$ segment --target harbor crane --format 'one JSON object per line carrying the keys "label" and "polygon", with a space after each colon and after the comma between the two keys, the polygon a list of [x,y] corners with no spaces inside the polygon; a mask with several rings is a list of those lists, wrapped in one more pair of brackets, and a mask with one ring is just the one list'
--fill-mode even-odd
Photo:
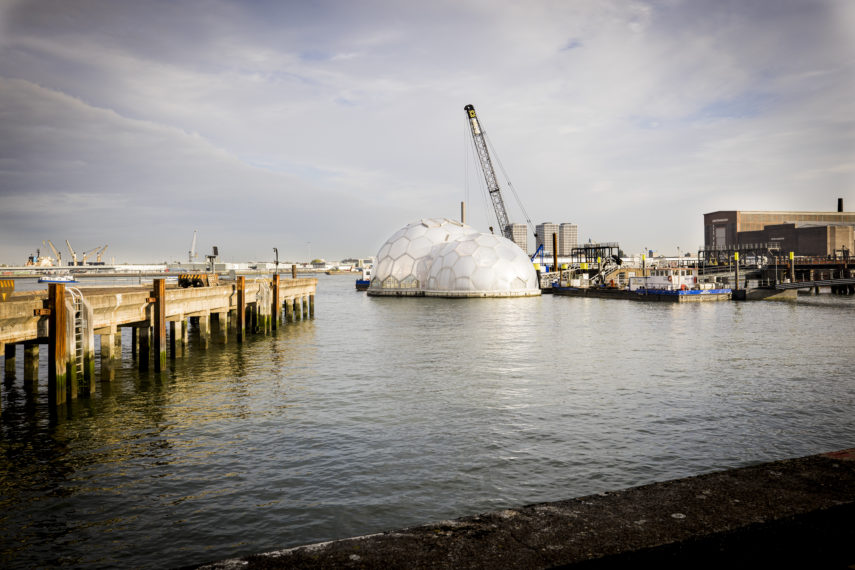
{"label": "harbor crane", "polygon": [[76,253],[73,249],[68,239],[65,239],[66,243],[69,250],[72,256],[72,260],[71,265],[75,266],[79,265],[78,262]]}
{"label": "harbor crane", "polygon": [[[513,233],[502,196],[500,188],[488,149],[484,131],[477,117],[474,106],[470,104],[465,106],[474,144],[484,175],[488,192],[491,198],[497,219],[500,232],[506,238],[513,241]],[[519,204],[526,218],[529,227],[536,239],[537,235],[532,224],[517,197]]]}
{"label": "harbor crane", "polygon": [[[48,239],[46,243],[47,243],[56,257],[57,261],[57,266],[61,266],[62,265],[61,258],[61,254],[55,247],[53,243],[49,240]],[[43,240],[43,244],[45,243]]]}
{"label": "harbor crane", "polygon": [[85,267],[88,258],[100,248],[98,247],[97,247],[83,253],[82,258],[82,265],[84,265]]}
{"label": "harbor crane", "polygon": [[106,250],[108,246],[108,245],[109,244],[105,245],[101,248],[99,250],[96,254],[96,263],[98,264],[102,264],[102,255]]}

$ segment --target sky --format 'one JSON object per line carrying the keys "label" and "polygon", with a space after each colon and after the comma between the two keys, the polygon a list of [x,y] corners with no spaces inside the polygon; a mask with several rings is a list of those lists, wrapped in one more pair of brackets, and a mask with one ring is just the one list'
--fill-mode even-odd
{"label": "sky", "polygon": [[835,210],[841,197],[848,211],[855,209],[855,2],[848,0],[437,0],[240,1],[206,0],[0,0],[0,263],[20,265],[49,239],[70,259],[65,239],[80,253],[107,244],[106,261],[141,263],[187,260],[195,229],[200,257],[217,245],[223,261],[273,261],[275,246],[282,261],[372,256],[395,230],[423,217],[460,218],[460,201],[467,201],[467,222],[484,232],[496,222],[473,151],[464,106],[474,104],[493,150],[510,221],[577,223],[581,241],[618,242],[627,254],[651,249],[663,254],[696,251],[703,242],[703,213],[721,210]]}

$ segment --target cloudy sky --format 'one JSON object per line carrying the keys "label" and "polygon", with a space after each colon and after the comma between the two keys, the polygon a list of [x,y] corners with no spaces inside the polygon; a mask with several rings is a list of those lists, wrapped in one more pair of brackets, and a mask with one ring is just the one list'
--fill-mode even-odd
{"label": "cloudy sky", "polygon": [[244,1],[0,0],[0,262],[20,264],[46,240],[82,251],[109,243],[107,257],[123,263],[185,260],[195,229],[201,254],[216,244],[227,261],[271,259],[276,246],[283,261],[372,255],[393,231],[421,217],[459,217],[460,201],[468,200],[469,222],[483,230],[494,223],[472,147],[463,106],[474,104],[507,177],[500,175],[511,221],[525,220],[506,182],[508,178],[533,222],[577,222],[583,240],[620,242],[625,250],[694,251],[702,242],[702,214],[720,209],[834,210],[840,196],[850,211],[855,205],[855,3],[851,0],[621,0]]}

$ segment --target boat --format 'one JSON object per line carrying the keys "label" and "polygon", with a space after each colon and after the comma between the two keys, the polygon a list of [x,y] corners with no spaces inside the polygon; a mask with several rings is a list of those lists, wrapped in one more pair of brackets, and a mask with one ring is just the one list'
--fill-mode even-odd
{"label": "boat", "polygon": [[372,267],[368,266],[363,268],[361,277],[356,279],[355,286],[357,291],[365,291],[370,287],[371,271]]}
{"label": "boat", "polygon": [[40,276],[37,283],[77,283],[78,281],[74,279],[73,275],[69,273],[56,273],[52,274],[48,274]]}
{"label": "boat", "polygon": [[554,295],[576,296],[647,301],[659,301],[680,303],[731,300],[733,291],[729,288],[718,288],[712,283],[699,283],[697,268],[672,268],[654,269],[648,277],[629,277],[629,288],[619,288],[612,286],[588,287],[580,287],[573,283],[569,286],[553,286],[552,291]]}

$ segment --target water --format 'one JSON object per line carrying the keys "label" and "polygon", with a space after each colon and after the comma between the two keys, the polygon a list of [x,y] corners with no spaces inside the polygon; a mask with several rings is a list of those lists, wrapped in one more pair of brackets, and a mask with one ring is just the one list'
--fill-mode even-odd
{"label": "water", "polygon": [[149,567],[178,566],[446,519],[535,502],[562,499],[754,463],[855,447],[854,298],[802,297],[795,303],[754,302],[677,305],[560,297],[455,300],[370,298],[354,291],[351,277],[320,277],[315,320],[288,325],[273,337],[255,336],[247,344],[199,350],[191,333],[190,354],[164,373],[137,373],[125,340],[124,368],[92,398],[78,400],[52,421],[42,379],[38,394],[29,398],[20,379],[2,385],[3,417],[0,445],[0,566],[18,568],[38,566]]}

